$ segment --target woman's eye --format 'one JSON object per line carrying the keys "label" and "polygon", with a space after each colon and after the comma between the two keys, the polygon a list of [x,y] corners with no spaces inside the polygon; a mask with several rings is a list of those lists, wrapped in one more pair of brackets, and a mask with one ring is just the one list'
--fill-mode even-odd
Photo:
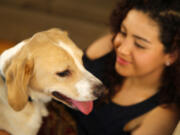
{"label": "woman's eye", "polygon": [[125,37],[127,35],[126,32],[120,31],[120,34]]}
{"label": "woman's eye", "polygon": [[61,72],[57,72],[56,74],[61,77],[65,77],[70,75],[71,74],[69,70],[65,70]]}
{"label": "woman's eye", "polygon": [[145,49],[145,47],[135,42],[135,44],[138,48]]}

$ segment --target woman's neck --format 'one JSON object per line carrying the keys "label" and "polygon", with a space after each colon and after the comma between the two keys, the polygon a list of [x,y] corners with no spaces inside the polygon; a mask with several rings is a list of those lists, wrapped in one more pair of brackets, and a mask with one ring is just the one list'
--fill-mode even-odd
{"label": "woman's neck", "polygon": [[149,80],[145,80],[140,78],[127,78],[124,80],[123,87],[122,85],[123,89],[130,90],[157,90],[159,86],[159,83],[157,81],[153,80],[153,81],[151,80],[147,81]]}
{"label": "woman's neck", "polygon": [[158,92],[158,89],[160,85],[160,76],[159,79],[156,75],[156,78],[148,77],[129,77],[125,78],[122,84],[122,86],[118,85],[115,88],[117,92],[112,98],[112,101],[115,103],[122,105],[130,105],[135,104],[141,102],[145,100],[153,95]]}
{"label": "woman's neck", "polygon": [[154,74],[142,76],[134,77],[129,77],[125,78],[124,82],[122,87],[126,89],[127,91],[127,89],[132,90],[134,89],[139,90],[150,90],[155,91],[157,92],[159,87],[161,83],[161,75],[163,74],[159,73]]}

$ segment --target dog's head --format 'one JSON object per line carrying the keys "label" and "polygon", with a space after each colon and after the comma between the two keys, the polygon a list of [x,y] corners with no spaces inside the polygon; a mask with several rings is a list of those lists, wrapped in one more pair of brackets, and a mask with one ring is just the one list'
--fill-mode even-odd
{"label": "dog's head", "polygon": [[90,73],[83,67],[82,58],[83,53],[68,37],[67,33],[58,29],[50,29],[50,30],[37,33],[31,38],[20,43],[21,49],[12,57],[4,64],[3,71],[6,79],[6,83],[8,91],[8,100],[13,109],[17,110],[22,110],[28,101],[29,94],[31,89],[52,97],[57,100],[60,101],[73,108],[79,109],[83,113],[87,114],[91,111],[93,106],[92,101],[102,94],[105,89],[101,81],[100,81]]}

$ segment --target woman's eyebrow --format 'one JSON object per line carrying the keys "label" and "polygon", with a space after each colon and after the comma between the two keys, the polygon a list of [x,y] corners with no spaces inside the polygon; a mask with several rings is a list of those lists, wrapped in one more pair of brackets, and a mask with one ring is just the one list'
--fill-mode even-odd
{"label": "woman's eyebrow", "polygon": [[132,36],[138,39],[142,40],[148,43],[152,43],[150,41],[142,37],[135,35]]}
{"label": "woman's eyebrow", "polygon": [[[137,35],[134,35],[132,36],[136,38],[144,41],[151,44],[152,43],[148,40],[142,37]],[[126,27],[123,23],[121,26],[121,28],[122,28],[126,31],[127,31]]]}

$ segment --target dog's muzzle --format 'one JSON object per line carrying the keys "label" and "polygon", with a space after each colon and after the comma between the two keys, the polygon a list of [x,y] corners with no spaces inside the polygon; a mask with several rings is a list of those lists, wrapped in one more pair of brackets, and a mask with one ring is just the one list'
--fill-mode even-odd
{"label": "dog's muzzle", "polygon": [[96,84],[98,85],[94,85],[92,89],[93,89],[93,95],[98,98],[102,96],[106,93],[107,89],[103,84]]}

